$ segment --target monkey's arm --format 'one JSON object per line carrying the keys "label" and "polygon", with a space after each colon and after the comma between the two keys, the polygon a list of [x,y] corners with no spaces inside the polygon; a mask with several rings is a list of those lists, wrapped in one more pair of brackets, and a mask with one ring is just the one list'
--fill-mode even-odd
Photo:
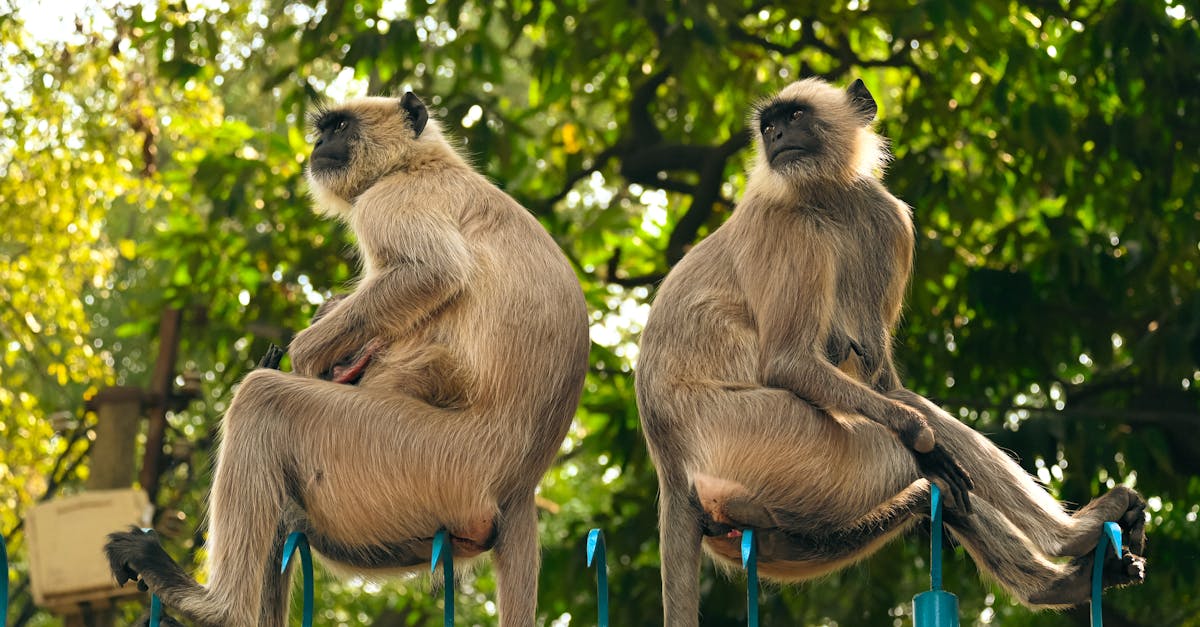
{"label": "monkey's arm", "polygon": [[[865,365],[865,371],[871,375],[866,380],[872,389],[893,400],[903,403],[924,416],[929,425],[939,423],[939,416],[930,412],[931,402],[902,387],[891,353],[887,348],[888,337],[883,337],[878,342],[864,346],[835,329],[828,338],[826,349],[832,363],[837,364],[842,362],[831,360],[836,353],[843,361],[853,352]],[[939,485],[948,496],[950,505],[968,513],[972,510],[968,492],[974,488],[973,481],[967,472],[940,442],[935,442],[933,449],[927,452],[912,451],[922,474]]]}
{"label": "monkey's arm", "polygon": [[[373,359],[376,352],[383,348],[383,343],[378,338],[356,352],[346,355],[327,371],[321,373],[321,378],[339,383],[356,384],[365,373],[367,367]],[[331,312],[346,298],[348,294],[339,294],[331,297],[322,303],[314,314],[310,322],[310,326],[325,317]],[[305,370],[303,362],[298,364],[293,361],[293,369],[298,372]],[[271,368],[278,369],[278,360],[276,360]],[[272,349],[278,349],[282,357],[282,350],[272,345]],[[273,354],[269,353],[264,358],[264,362]],[[260,361],[260,368],[265,365]]]}
{"label": "monkey's arm", "polygon": [[[907,447],[919,452],[930,452],[934,446],[934,435],[921,414],[903,404],[887,398],[839,370],[826,359],[827,340],[831,332],[834,315],[836,278],[833,262],[837,254],[817,237],[806,234],[795,238],[778,237],[771,243],[746,252],[735,263],[759,329],[761,377],[765,385],[785,389],[825,410],[861,414],[892,429]],[[804,241],[806,246],[781,250],[777,241]]]}
{"label": "monkey's arm", "polygon": [[[790,346],[781,341],[764,342],[764,380],[767,385],[788,389],[798,396],[824,409],[858,413],[891,429],[912,452],[923,475],[941,486],[954,505],[969,513],[971,509],[969,493],[973,488],[973,481],[966,471],[936,439],[920,409],[906,402],[906,398],[885,397],[837,369],[820,352],[807,356],[799,353],[799,345]],[[854,350],[852,345],[846,352]]]}
{"label": "monkey's arm", "polygon": [[364,252],[374,270],[368,272],[356,290],[347,296],[330,311],[294,338],[289,348],[297,372],[306,376],[321,377],[349,356],[360,354],[370,343],[404,336],[427,320],[437,310],[460,294],[464,288],[472,265],[470,254],[462,236],[452,225],[434,220],[414,217],[395,233],[382,236],[376,233],[360,237]]}
{"label": "monkey's arm", "polygon": [[890,350],[881,350],[879,357],[879,365],[878,372],[874,375],[872,383],[872,388],[878,392],[887,395],[888,392],[901,388],[902,385],[896,368]]}

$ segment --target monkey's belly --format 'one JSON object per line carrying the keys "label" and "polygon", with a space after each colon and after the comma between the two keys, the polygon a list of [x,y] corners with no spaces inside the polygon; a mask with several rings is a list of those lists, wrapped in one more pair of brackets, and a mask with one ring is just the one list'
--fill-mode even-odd
{"label": "monkey's belly", "polygon": [[[865,557],[890,540],[892,536],[878,538],[866,546],[832,543],[827,540],[815,541],[795,538],[778,530],[756,528],[755,533],[758,552],[758,568],[761,576],[780,581],[799,581],[819,577],[844,567]],[[741,533],[704,537],[703,546],[714,559],[728,567],[741,568]]]}
{"label": "monkey's belly", "polygon": [[801,507],[798,511],[784,512],[763,506],[745,487],[735,482],[698,473],[695,479],[696,499],[702,512],[702,526],[705,530],[704,545],[713,557],[733,567],[740,566],[742,540],[745,529],[753,529],[760,570],[764,576],[781,580],[803,580],[819,576],[841,568],[875,551],[916,519],[896,520],[893,524],[861,527],[833,517],[820,508]]}
{"label": "monkey's belly", "polygon": [[[327,559],[356,570],[388,570],[409,568],[431,563],[433,536],[410,538],[384,542],[358,543],[335,540],[317,531],[309,533],[312,548]],[[450,528],[449,533],[452,552],[455,558],[473,558],[494,547],[497,531],[494,519],[490,517]]]}
{"label": "monkey's belly", "polygon": [[[458,557],[473,557],[491,548],[496,537],[497,509],[493,498],[481,484],[450,480],[446,473],[440,473],[414,461],[410,463],[397,463],[369,474],[334,469],[331,464],[320,464],[325,470],[313,472],[302,485],[302,497],[296,500],[302,507],[312,548],[331,560],[356,570],[377,570],[400,569],[428,563],[432,554],[432,538],[441,529],[448,530],[454,555]],[[371,484],[371,489],[354,491],[356,485]],[[381,451],[359,451],[363,454],[383,455]],[[364,439],[356,436],[347,440],[358,441]],[[385,444],[381,450],[391,450]]]}

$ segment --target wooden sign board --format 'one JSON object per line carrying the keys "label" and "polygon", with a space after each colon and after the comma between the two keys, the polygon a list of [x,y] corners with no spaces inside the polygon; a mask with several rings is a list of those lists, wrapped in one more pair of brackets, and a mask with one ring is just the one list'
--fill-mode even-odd
{"label": "wooden sign board", "polygon": [[117,587],[103,552],[105,537],[114,531],[127,530],[131,525],[148,526],[151,510],[145,492],[135,489],[89,491],[78,495],[60,498],[34,506],[27,516],[26,525],[32,592],[35,603],[44,607],[56,607],[138,593],[136,586],[128,585],[123,589]]}

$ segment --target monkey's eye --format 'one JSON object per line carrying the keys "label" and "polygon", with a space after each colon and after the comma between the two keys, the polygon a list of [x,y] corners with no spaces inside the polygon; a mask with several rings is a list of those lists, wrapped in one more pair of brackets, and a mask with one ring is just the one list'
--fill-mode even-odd
{"label": "monkey's eye", "polygon": [[795,110],[790,114],[790,120],[795,121],[799,119],[804,114],[804,110],[799,108]]}
{"label": "monkey's eye", "polygon": [[775,128],[773,124],[769,123],[766,124],[762,126],[762,133],[768,133],[772,132]]}
{"label": "monkey's eye", "polygon": [[337,133],[345,130],[347,126],[347,121],[343,120],[338,123],[334,129],[334,132]]}

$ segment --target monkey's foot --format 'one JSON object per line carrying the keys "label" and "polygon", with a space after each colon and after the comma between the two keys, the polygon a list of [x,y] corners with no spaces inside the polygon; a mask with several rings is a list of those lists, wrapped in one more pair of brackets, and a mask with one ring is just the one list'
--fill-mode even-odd
{"label": "monkey's foot", "polygon": [[1119,559],[1114,555],[1107,556],[1102,571],[1102,584],[1105,589],[1110,588],[1141,584],[1145,581],[1146,560],[1142,557],[1126,551]]}
{"label": "monkey's foot", "polygon": [[[1041,590],[1030,595],[1027,600],[1030,605],[1063,608],[1082,604],[1091,600],[1092,575],[1095,556],[1093,552],[1070,560],[1068,571]],[[1143,583],[1145,576],[1145,559],[1132,553],[1125,552],[1118,558],[1115,553],[1109,552],[1102,567],[1101,580],[1104,589],[1128,586]]]}
{"label": "monkey's foot", "polygon": [[160,545],[155,535],[151,532],[145,532],[137,527],[132,527],[130,531],[110,534],[104,548],[112,572],[119,586],[123,586],[127,581],[136,581],[139,589],[145,591],[157,592],[168,585],[175,584],[194,585],[193,581],[180,569]]}
{"label": "monkey's foot", "polygon": [[1139,555],[1144,552],[1146,540],[1145,535],[1145,516],[1146,502],[1139,497],[1117,522],[1122,532],[1122,543],[1126,551]]}
{"label": "monkey's foot", "polygon": [[266,352],[260,360],[257,367],[262,368],[279,370],[282,358],[285,354],[285,350],[277,345],[271,344]]}

